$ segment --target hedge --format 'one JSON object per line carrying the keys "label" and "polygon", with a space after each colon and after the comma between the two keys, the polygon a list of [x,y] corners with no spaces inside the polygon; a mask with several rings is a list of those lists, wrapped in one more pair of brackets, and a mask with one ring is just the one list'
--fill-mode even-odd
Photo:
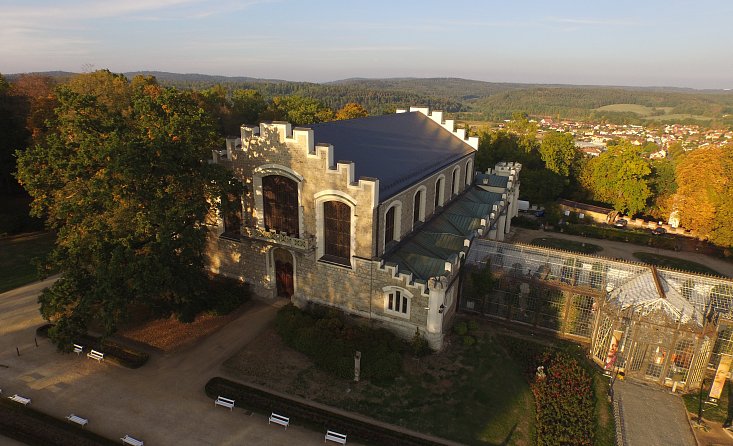
{"label": "hedge", "polygon": [[[147,362],[149,358],[148,354],[122,345],[111,340],[93,336],[88,334],[78,336],[76,343],[81,345],[88,349],[93,349],[102,352],[105,356],[105,360],[110,360],[122,366],[133,369],[139,368]],[[48,338],[48,330],[54,326],[53,324],[46,324],[36,329],[36,334],[40,337]],[[72,346],[69,346],[69,352]]]}
{"label": "hedge", "polygon": [[324,432],[328,429],[346,434],[351,441],[354,436],[368,443],[387,446],[396,445],[412,446],[456,444],[447,441],[443,442],[420,436],[420,434],[395,430],[385,423],[362,416],[352,416],[348,413],[334,410],[326,406],[315,404],[300,398],[291,398],[286,395],[269,391],[261,387],[234,382],[220,377],[216,377],[208,381],[205,387],[206,395],[213,399],[221,396],[235,400],[237,407],[242,406],[254,411],[268,415],[273,412],[288,416],[292,422],[309,424],[313,427],[320,427]]}
{"label": "hedge", "polygon": [[642,232],[630,230],[622,230],[610,227],[603,227],[580,224],[570,224],[559,227],[564,233],[614,241],[628,242],[639,245],[672,250],[677,248],[678,241],[674,238],[661,235],[655,235],[648,232]]}
{"label": "hedge", "polygon": [[531,387],[535,397],[536,407],[537,446],[592,446],[595,432],[595,405],[592,378],[576,360],[563,353],[551,353],[546,355],[543,361],[545,377],[537,377]]}
{"label": "hedge", "polygon": [[0,433],[7,437],[15,439],[31,446],[45,446],[50,445],[67,446],[104,446],[117,445],[118,443],[65,421],[57,419],[49,415],[11,401],[5,398],[0,398]]}

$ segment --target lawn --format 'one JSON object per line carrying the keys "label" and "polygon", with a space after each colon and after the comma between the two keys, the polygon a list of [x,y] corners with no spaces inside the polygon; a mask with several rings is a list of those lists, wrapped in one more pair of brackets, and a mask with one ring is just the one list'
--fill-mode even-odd
{"label": "lawn", "polygon": [[643,116],[648,116],[654,113],[653,112],[652,108],[643,105],[633,104],[624,104],[621,103],[617,104],[613,104],[600,107],[595,110],[601,111],[620,112],[631,112]]}
{"label": "lawn", "polygon": [[669,268],[698,273],[707,274],[723,277],[725,276],[714,270],[704,265],[694,262],[682,259],[645,252],[634,252],[633,256],[643,262],[665,268]]}
{"label": "lawn", "polygon": [[[717,422],[730,424],[733,419],[733,387],[728,379],[726,381],[720,399],[717,405],[705,404],[710,390],[710,384],[706,385],[703,391],[703,419]],[[697,415],[699,406],[699,392],[694,392],[683,395],[683,399],[688,412]]]}
{"label": "lawn", "polygon": [[53,246],[55,235],[48,233],[36,233],[28,235],[0,239],[0,292],[4,292],[32,282],[38,280],[36,267],[33,262],[33,258],[42,258],[48,254]]}
{"label": "lawn", "polygon": [[420,358],[405,353],[402,372],[392,383],[377,385],[363,380],[359,383],[334,377],[316,368],[307,357],[285,346],[273,329],[267,331],[224,364],[224,370],[228,375],[336,407],[356,412],[419,432],[427,433],[470,445],[504,445],[529,446],[534,444],[534,403],[530,389],[517,365],[497,342],[487,327],[480,327],[473,334],[480,341],[474,346],[463,346],[460,338],[453,339],[445,351]]}
{"label": "lawn", "polygon": [[[595,446],[611,446],[615,444],[615,426],[611,409],[606,397],[608,382],[585,358],[585,349],[575,344],[547,338],[542,345],[531,340],[498,333],[493,324],[479,320],[469,325],[468,336],[472,342],[466,342],[466,336],[450,335],[445,349],[441,352],[418,358],[407,352],[403,354],[401,371],[393,382],[376,384],[364,379],[357,384],[350,379],[338,378],[316,367],[309,357],[286,346],[274,328],[270,328],[223,364],[223,373],[234,379],[259,385],[328,405],[358,413],[416,431],[434,435],[469,445],[512,445],[519,446],[536,444],[535,405],[529,382],[536,364],[535,357],[548,349],[560,349],[574,356],[593,377],[595,401]],[[363,371],[366,356],[362,354]]]}
{"label": "lawn", "polygon": [[536,238],[531,241],[532,245],[577,252],[588,254],[593,254],[602,250],[603,248],[594,244],[569,240],[553,238],[551,237],[542,237],[540,238]]}

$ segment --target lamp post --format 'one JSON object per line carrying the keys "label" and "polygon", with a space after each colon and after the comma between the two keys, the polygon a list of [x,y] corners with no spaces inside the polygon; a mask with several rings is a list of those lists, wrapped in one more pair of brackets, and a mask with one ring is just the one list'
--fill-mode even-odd
{"label": "lamp post", "polygon": [[702,424],[702,420],[703,402],[702,403],[703,397],[703,393],[705,381],[705,378],[703,378],[701,384],[699,395],[699,402],[698,413],[697,422],[698,424]]}

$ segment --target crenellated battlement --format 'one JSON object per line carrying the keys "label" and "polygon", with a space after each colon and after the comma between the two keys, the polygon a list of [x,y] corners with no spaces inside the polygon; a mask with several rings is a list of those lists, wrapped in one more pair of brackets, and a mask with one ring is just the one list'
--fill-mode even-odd
{"label": "crenellated battlement", "polygon": [[[455,136],[473,148],[478,150],[478,144],[479,142],[478,137],[466,137],[466,129],[455,129],[455,120],[443,120],[444,111],[434,111],[431,113],[428,107],[410,107],[409,112],[419,112],[426,116],[450,132]],[[408,111],[404,109],[397,109],[395,113],[405,113]]]}

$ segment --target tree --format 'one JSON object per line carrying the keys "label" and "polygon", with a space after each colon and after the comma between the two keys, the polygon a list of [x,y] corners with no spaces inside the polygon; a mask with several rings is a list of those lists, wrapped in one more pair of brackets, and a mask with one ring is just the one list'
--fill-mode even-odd
{"label": "tree", "polygon": [[18,179],[32,197],[32,214],[47,217],[47,226],[57,232],[57,241],[48,266],[62,272],[61,278],[40,295],[42,317],[57,323],[50,333],[60,348],[68,348],[72,340],[93,322],[108,335],[125,319],[129,304],[142,304],[158,310],[180,312],[199,304],[203,295],[203,253],[205,238],[204,217],[212,210],[211,197],[220,196],[230,177],[221,166],[208,164],[206,160],[215,140],[215,135],[207,117],[188,93],[152,86],[133,89],[124,78],[106,71],[81,75],[58,91],[57,125],[44,141],[18,154]]}
{"label": "tree", "polygon": [[648,159],[644,158],[640,147],[634,145],[627,141],[622,141],[617,144],[609,146],[607,151],[603,153],[598,157],[589,161],[588,166],[590,170],[590,185],[595,199],[611,204],[615,210],[632,214],[642,211],[651,195],[651,191],[649,187],[649,176],[651,171]]}
{"label": "tree", "polygon": [[335,119],[338,120],[354,119],[355,118],[367,117],[370,114],[360,104],[351,102],[346,104],[340,109],[336,112]]}
{"label": "tree", "polygon": [[272,102],[259,118],[264,121],[287,121],[294,125],[304,125],[322,122],[332,120],[334,116],[332,110],[315,99],[298,96],[280,96],[274,98]]}
{"label": "tree", "polygon": [[231,105],[232,109],[231,118],[232,123],[238,128],[243,124],[256,124],[259,117],[267,107],[267,103],[258,91],[250,89],[237,89],[232,92]]}
{"label": "tree", "polygon": [[674,200],[674,205],[680,212],[681,225],[686,228],[692,230],[718,244],[725,246],[733,246],[733,144],[722,147],[714,146],[699,148],[687,154],[677,165],[676,176],[678,187]]}
{"label": "tree", "polygon": [[539,151],[547,169],[567,178],[570,174],[571,167],[578,156],[578,152],[575,147],[575,143],[573,137],[570,133],[563,133],[554,131],[545,135],[540,145]]}

